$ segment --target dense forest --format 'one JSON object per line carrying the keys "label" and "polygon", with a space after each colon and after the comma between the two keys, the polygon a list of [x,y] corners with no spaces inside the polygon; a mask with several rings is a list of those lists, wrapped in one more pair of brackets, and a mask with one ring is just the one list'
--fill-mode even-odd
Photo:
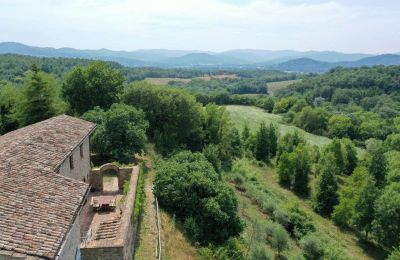
{"label": "dense forest", "polygon": [[[114,63],[73,59],[41,58],[3,54],[0,58],[0,134],[64,113],[97,123],[98,127],[91,140],[95,164],[107,162],[131,163],[135,153],[146,152],[146,144],[152,143],[160,157],[155,166],[154,192],[164,210],[178,219],[178,226],[204,259],[300,259],[353,259],[353,253],[339,244],[318,224],[322,219],[352,235],[377,252],[375,259],[398,259],[400,248],[400,67],[381,67],[348,69],[338,68],[322,75],[306,75],[302,80],[269,95],[268,82],[295,79],[298,75],[271,71],[229,71],[165,70],[153,68],[126,68]],[[282,115],[286,124],[293,124],[311,133],[332,138],[328,145],[320,146],[311,145],[306,138],[297,132],[282,133],[276,124],[261,123],[254,131],[246,123],[243,129],[237,129],[224,104],[234,104],[258,106],[267,112]],[[142,80],[148,77],[191,78],[188,83],[173,82],[164,86],[156,86]],[[195,78],[207,75],[219,75],[228,73],[236,78],[203,80]],[[245,212],[251,206],[255,206],[262,217],[255,218]],[[267,189],[265,183],[270,183],[276,178],[278,187]],[[278,196],[278,191],[287,194]],[[251,202],[244,204],[245,198]]]}

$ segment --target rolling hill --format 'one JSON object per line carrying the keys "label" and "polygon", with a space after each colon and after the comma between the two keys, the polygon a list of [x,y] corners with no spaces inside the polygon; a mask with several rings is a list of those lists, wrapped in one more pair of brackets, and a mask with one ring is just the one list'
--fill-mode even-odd
{"label": "rolling hill", "polygon": [[44,57],[55,57],[97,59],[116,62],[126,66],[135,67],[161,67],[165,68],[190,67],[218,68],[227,69],[255,69],[259,68],[306,73],[310,72],[319,73],[325,72],[335,67],[353,67],[383,65],[400,65],[400,54],[386,54],[374,56],[358,53],[345,53],[330,51],[311,51],[303,52],[291,50],[283,50],[277,51],[267,50],[239,49],[222,52],[208,52],[193,50],[174,50],[156,49],[129,51],[116,51],[107,49],[91,50],[84,50],[68,48],[34,47],[15,42],[0,42],[0,54],[4,54],[8,53]]}

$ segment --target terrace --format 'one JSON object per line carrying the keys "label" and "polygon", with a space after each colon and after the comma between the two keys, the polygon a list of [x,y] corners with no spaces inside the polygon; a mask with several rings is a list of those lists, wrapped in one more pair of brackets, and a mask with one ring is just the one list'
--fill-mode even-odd
{"label": "terrace", "polygon": [[132,224],[132,217],[135,199],[136,187],[139,171],[138,166],[126,168],[120,168],[111,164],[106,164],[100,168],[92,170],[91,175],[90,182],[92,189],[82,210],[80,216],[81,240],[81,250],[83,255],[90,254],[90,249],[103,248],[111,248],[124,247],[130,236],[129,231]]}

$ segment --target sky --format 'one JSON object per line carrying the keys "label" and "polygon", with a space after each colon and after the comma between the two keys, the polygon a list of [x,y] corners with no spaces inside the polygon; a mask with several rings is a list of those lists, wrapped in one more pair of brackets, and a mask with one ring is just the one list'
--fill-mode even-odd
{"label": "sky", "polygon": [[30,45],[46,47],[69,47],[83,49],[97,49],[104,48],[116,50],[159,49],[173,49],[219,51],[234,49],[299,50],[332,50],[350,53],[400,53],[400,0],[394,0],[177,0],[22,0],[0,0],[0,41],[15,41]]}

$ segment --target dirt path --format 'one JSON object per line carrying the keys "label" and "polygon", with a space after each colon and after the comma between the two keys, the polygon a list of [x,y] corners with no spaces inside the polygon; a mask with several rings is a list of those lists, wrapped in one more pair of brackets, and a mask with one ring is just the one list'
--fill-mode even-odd
{"label": "dirt path", "polygon": [[155,199],[152,190],[153,172],[149,171],[146,175],[145,186],[144,188],[145,192],[145,200],[143,206],[142,221],[140,229],[139,237],[138,246],[135,253],[135,259],[139,260],[150,259],[156,259],[157,234],[156,211],[154,205],[154,201]]}

